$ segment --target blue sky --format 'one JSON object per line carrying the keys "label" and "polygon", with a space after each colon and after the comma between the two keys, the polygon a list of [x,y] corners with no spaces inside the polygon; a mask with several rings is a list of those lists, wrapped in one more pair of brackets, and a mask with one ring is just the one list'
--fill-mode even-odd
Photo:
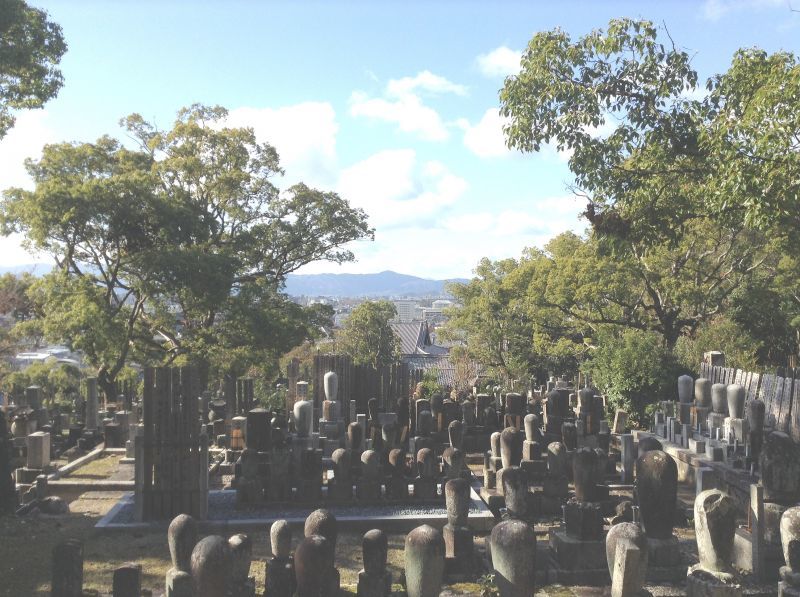
{"label": "blue sky", "polygon": [[[366,210],[376,231],[376,241],[355,243],[357,262],[339,267],[326,263],[311,264],[304,272],[375,272],[387,269],[428,277],[468,276],[480,258],[518,257],[526,246],[541,245],[564,229],[583,230],[586,224],[577,217],[584,206],[570,194],[566,157],[547,147],[540,154],[522,155],[504,149],[496,95],[505,77],[517,68],[519,54],[535,32],[559,26],[577,37],[620,16],[643,17],[666,25],[675,42],[689,51],[702,79],[726,69],[735,50],[743,45],[800,52],[800,0],[711,0],[704,2],[385,2],[197,2],[28,0],[47,11],[61,25],[70,48],[62,61],[65,84],[58,97],[41,110],[18,114],[18,124],[0,144],[0,188],[30,185],[21,163],[26,156],[38,157],[44,142],[91,141],[103,134],[120,135],[117,120],[133,111],[168,128],[179,108],[195,102],[224,105],[231,111],[230,124],[252,126],[261,140],[274,144],[287,174],[279,183],[283,188],[299,180],[337,193]],[[0,239],[0,266],[47,260],[24,253],[17,238]]]}

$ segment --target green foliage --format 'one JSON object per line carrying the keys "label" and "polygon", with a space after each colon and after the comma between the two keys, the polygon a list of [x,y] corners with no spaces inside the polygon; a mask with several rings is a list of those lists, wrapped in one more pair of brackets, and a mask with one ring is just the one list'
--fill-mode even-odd
{"label": "green foliage", "polygon": [[436,367],[425,371],[420,382],[418,384],[416,389],[419,393],[419,398],[429,398],[435,394],[444,394],[446,389],[439,385],[439,371]]}
{"label": "green foliage", "polygon": [[665,348],[657,333],[628,329],[599,339],[597,347],[591,354],[591,358],[584,364],[583,370],[592,376],[593,382],[606,396],[611,408],[623,408],[629,413],[632,423],[644,426],[648,423],[648,407],[661,400],[674,399],[676,395],[677,377],[690,370],[681,366],[671,351]]}
{"label": "green foliage", "polygon": [[495,581],[495,574],[491,573],[488,573],[481,576],[478,580],[478,584],[480,587],[480,597],[496,597],[500,595],[500,593]]}
{"label": "green foliage", "polygon": [[67,47],[64,41],[61,27],[49,20],[45,11],[31,7],[22,0],[0,0],[0,140],[16,122],[12,110],[39,108],[56,95],[64,82],[58,64]]}
{"label": "green foliage", "polygon": [[757,358],[763,347],[762,343],[754,338],[749,332],[732,319],[723,315],[715,318],[699,328],[694,337],[685,336],[679,339],[675,349],[676,357],[685,368],[696,371],[704,353],[713,350],[718,350],[725,353],[726,366],[742,369],[748,371],[760,371],[763,367],[763,363]]}
{"label": "green foliage", "polygon": [[345,246],[351,240],[373,237],[364,213],[334,193],[312,189],[300,183],[282,192],[271,180],[282,173],[274,147],[257,141],[251,128],[225,128],[226,109],[197,105],[181,110],[172,128],[163,132],[134,113],[122,123],[138,147],[130,150],[108,136],[94,143],[47,145],[39,162],[27,162],[36,190],[8,189],[0,211],[3,233],[23,232],[31,247],[52,254],[59,268],[38,291],[44,321],[37,322],[48,338],[81,342],[91,364],[97,368],[100,386],[109,389],[128,359],[144,363],[197,363],[204,371],[241,373],[253,364],[267,364],[276,372],[278,356],[308,338],[316,338],[333,314],[315,307],[306,310],[290,302],[282,290],[287,275],[311,261],[324,260],[340,263],[354,258]]}
{"label": "green foliage", "polygon": [[50,405],[54,403],[67,405],[71,406],[80,389],[81,371],[72,365],[59,363],[54,360],[50,361],[32,363],[26,369],[9,372],[0,379],[0,387],[6,392],[16,396],[21,396],[27,387],[35,385],[41,387],[45,403]]}
{"label": "green foliage", "polygon": [[366,301],[354,308],[349,316],[345,321],[337,337],[338,348],[345,354],[349,355],[357,365],[369,365],[378,368],[397,362],[400,357],[400,341],[389,323],[396,315],[396,308],[392,303],[386,300],[378,301]]}

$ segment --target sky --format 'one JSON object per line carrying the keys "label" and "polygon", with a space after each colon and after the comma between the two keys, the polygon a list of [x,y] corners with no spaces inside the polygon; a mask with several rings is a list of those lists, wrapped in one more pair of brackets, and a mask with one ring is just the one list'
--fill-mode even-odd
{"label": "sky", "polygon": [[[547,146],[537,154],[521,154],[505,148],[497,95],[505,77],[518,71],[520,55],[535,32],[560,27],[576,38],[621,16],[648,19],[665,26],[675,43],[690,52],[701,80],[727,69],[736,48],[750,46],[800,53],[800,0],[728,0],[639,2],[571,1],[549,2],[417,1],[259,2],[253,1],[27,0],[62,26],[69,49],[60,63],[66,84],[44,109],[18,113],[17,125],[0,143],[0,189],[16,186],[32,188],[22,161],[39,156],[44,143],[92,141],[105,134],[123,138],[118,119],[134,112],[167,129],[180,108],[197,102],[227,107],[231,126],[252,126],[259,140],[276,146],[286,175],[276,182],[284,189],[299,181],[338,194],[367,212],[376,240],[352,243],[357,261],[339,266],[324,261],[307,265],[300,273],[369,273],[389,270],[431,278],[468,277],[481,258],[518,258],[525,247],[540,246],[566,229],[581,233],[588,225],[579,216],[585,205],[571,194],[568,157]],[[46,255],[31,255],[22,248],[22,237],[0,237],[0,267],[49,261]]]}

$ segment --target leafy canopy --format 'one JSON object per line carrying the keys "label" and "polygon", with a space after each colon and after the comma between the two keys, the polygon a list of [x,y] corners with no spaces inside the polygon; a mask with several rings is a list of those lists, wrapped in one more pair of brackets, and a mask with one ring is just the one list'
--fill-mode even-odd
{"label": "leafy canopy", "polygon": [[343,353],[349,355],[357,365],[368,365],[378,368],[392,364],[398,361],[400,357],[400,339],[395,333],[390,322],[397,314],[395,306],[387,300],[365,301],[354,308],[339,331],[337,342]]}

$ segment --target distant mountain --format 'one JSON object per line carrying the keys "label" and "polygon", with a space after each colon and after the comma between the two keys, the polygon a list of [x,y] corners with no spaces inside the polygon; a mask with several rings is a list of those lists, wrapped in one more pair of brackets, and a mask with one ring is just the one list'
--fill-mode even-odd
{"label": "distant mountain", "polygon": [[286,293],[292,296],[366,297],[415,296],[439,296],[445,294],[444,286],[449,282],[467,282],[468,280],[459,278],[447,280],[434,280],[401,274],[391,271],[385,271],[374,274],[289,274],[286,284]]}
{"label": "distant mountain", "polygon": [[53,266],[51,263],[33,263],[29,264],[26,264],[14,266],[0,266],[0,276],[9,273],[16,275],[20,275],[26,272],[38,276],[42,276],[52,270]]}
{"label": "distant mountain", "polygon": [[[292,296],[364,297],[441,296],[446,294],[444,287],[449,282],[467,282],[468,280],[461,278],[445,280],[434,280],[401,274],[391,271],[370,274],[290,274],[287,279],[285,291]],[[40,277],[52,270],[52,264],[37,263],[14,266],[0,266],[0,275],[8,273],[19,275],[24,272],[29,272]]]}

